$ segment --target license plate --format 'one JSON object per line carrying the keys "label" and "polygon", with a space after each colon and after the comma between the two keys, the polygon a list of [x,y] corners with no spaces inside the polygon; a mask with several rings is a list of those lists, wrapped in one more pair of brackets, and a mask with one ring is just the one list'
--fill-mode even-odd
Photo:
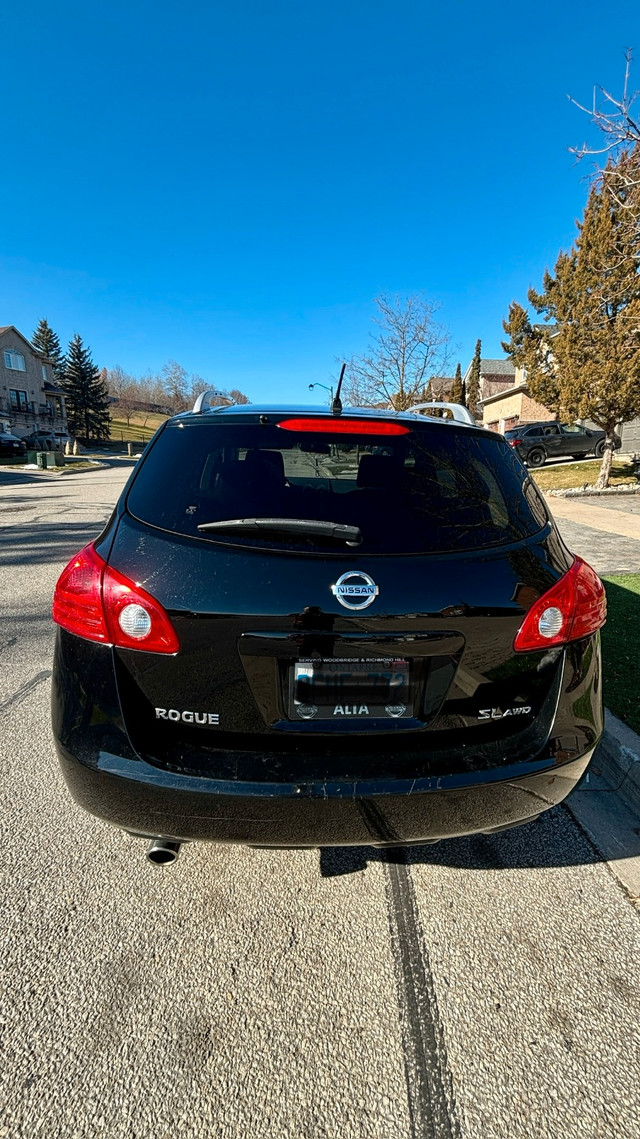
{"label": "license plate", "polygon": [[331,720],[335,722],[350,720],[375,718],[398,719],[413,717],[413,710],[409,661],[402,659],[385,658],[365,659],[339,658],[299,660],[292,668],[291,699],[292,718],[303,720]]}

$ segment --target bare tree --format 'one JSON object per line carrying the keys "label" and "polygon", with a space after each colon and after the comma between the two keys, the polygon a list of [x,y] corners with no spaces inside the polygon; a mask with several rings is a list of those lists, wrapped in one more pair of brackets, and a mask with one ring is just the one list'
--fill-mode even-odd
{"label": "bare tree", "polygon": [[353,406],[373,406],[382,404],[401,411],[424,399],[427,386],[431,377],[445,375],[450,362],[449,335],[446,329],[436,321],[435,316],[440,306],[435,302],[421,295],[412,295],[405,299],[383,295],[375,299],[379,315],[373,319],[378,331],[370,335],[371,347],[368,354],[352,358],[347,364],[344,387],[345,398]]}
{"label": "bare tree", "polygon": [[102,369],[102,374],[110,395],[118,400],[123,390],[131,386],[132,382],[135,382],[135,378],[124,370],[119,364],[111,368],[106,368]]}
{"label": "bare tree", "polygon": [[229,395],[234,401],[236,405],[245,405],[250,403],[249,399],[241,390],[237,389],[230,389]]}
{"label": "bare tree", "polygon": [[167,395],[167,400],[173,413],[188,409],[189,401],[187,391],[187,373],[183,366],[174,360],[169,360],[162,368],[161,375]]}
{"label": "bare tree", "polygon": [[632,113],[634,104],[640,92],[630,90],[632,50],[628,48],[625,55],[626,63],[622,95],[618,99],[601,86],[594,86],[591,107],[584,106],[569,95],[570,101],[589,116],[592,123],[604,135],[603,146],[595,148],[590,146],[585,142],[581,146],[570,148],[570,152],[575,154],[578,159],[605,154],[632,147],[640,143],[640,120]]}
{"label": "bare tree", "polygon": [[579,161],[589,156],[595,160],[594,177],[612,196],[617,207],[628,217],[630,227],[636,231],[636,238],[640,243],[640,119],[633,110],[640,92],[631,89],[630,83],[632,58],[632,50],[628,49],[625,54],[625,69],[622,94],[617,98],[601,86],[594,87],[591,107],[585,106],[569,96],[571,102],[587,115],[601,135],[601,146],[592,146],[586,142],[579,146],[569,148]]}

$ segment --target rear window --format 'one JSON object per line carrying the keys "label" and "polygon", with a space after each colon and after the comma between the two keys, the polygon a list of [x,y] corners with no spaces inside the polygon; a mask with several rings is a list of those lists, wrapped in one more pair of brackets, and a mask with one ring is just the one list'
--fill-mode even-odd
{"label": "rear window", "polygon": [[278,427],[277,421],[221,422],[208,417],[169,423],[142,459],[128,495],[127,508],[132,515],[147,524],[203,541],[263,548],[304,550],[344,554],[350,547],[321,535],[270,532],[250,533],[204,532],[197,527],[210,522],[249,518],[322,521],[358,527],[362,536],[357,552],[372,554],[403,554],[468,550],[513,542],[537,532],[547,521],[546,509],[519,459],[501,437],[485,435],[460,427],[419,422],[403,435],[371,434],[373,420],[365,421],[367,434],[335,434]]}

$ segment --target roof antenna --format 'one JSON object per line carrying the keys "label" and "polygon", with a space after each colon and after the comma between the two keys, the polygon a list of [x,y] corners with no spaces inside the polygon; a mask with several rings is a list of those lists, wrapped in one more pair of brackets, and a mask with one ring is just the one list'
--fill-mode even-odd
{"label": "roof antenna", "polygon": [[332,401],[331,410],[334,415],[340,415],[342,411],[342,403],[340,399],[340,392],[346,367],[346,363],[343,363],[342,366],[335,396]]}

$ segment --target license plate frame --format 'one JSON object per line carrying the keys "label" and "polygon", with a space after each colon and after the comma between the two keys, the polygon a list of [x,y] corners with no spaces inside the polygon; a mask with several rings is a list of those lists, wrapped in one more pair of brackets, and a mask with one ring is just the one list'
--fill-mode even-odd
{"label": "license plate frame", "polygon": [[296,721],[333,722],[376,719],[393,720],[411,719],[413,715],[414,696],[411,662],[405,658],[380,657],[376,658],[334,658],[303,658],[293,663],[289,670],[289,718]]}

